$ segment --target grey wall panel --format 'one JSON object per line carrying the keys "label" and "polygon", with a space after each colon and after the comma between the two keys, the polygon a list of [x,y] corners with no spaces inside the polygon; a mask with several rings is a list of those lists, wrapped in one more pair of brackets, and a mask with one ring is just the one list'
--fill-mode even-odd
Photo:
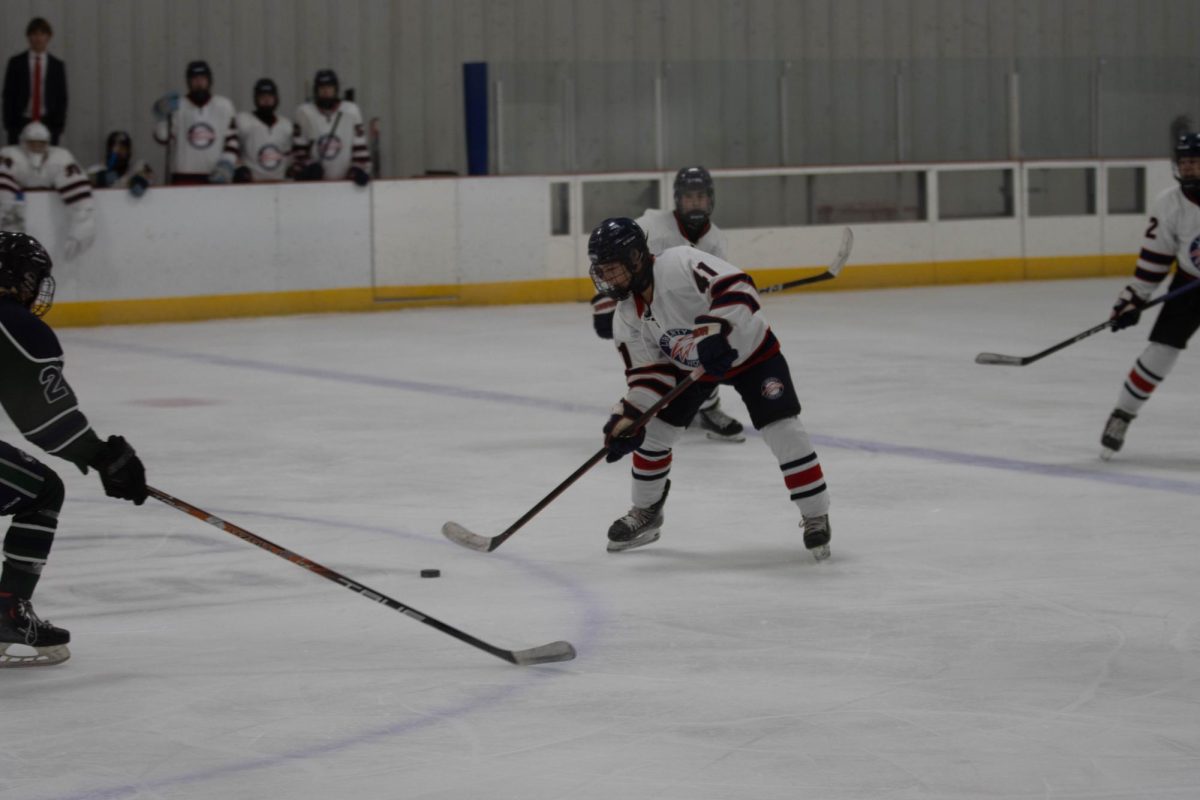
{"label": "grey wall panel", "polygon": [[248,109],[253,81],[265,75],[278,81],[283,112],[291,116],[319,67],[332,67],[356,93],[366,118],[381,119],[384,174],[401,175],[465,168],[460,64],[485,59],[506,85],[505,157],[511,169],[534,171],[647,169],[656,166],[654,77],[663,71],[666,167],[693,160],[715,166],[791,164],[872,161],[903,156],[923,160],[992,158],[1007,155],[1007,73],[1012,66],[1021,70],[1023,144],[1028,155],[1087,155],[1097,146],[1114,156],[1161,153],[1169,120],[1186,112],[1200,125],[1200,55],[1195,48],[1200,6],[1195,0],[527,0],[5,0],[0,42],[5,57],[24,48],[24,24],[33,14],[47,17],[57,30],[51,50],[67,61],[72,99],[65,142],[85,165],[99,159],[103,138],[113,128],[130,130],[137,152],[161,171],[163,151],[151,143],[151,104],[163,91],[183,89],[183,68],[194,57],[211,62],[216,90]]}

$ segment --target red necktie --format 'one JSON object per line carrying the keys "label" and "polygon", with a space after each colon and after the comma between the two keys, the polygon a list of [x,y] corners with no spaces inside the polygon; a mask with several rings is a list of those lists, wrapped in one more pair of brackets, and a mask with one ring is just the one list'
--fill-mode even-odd
{"label": "red necktie", "polygon": [[35,54],[32,92],[31,113],[32,121],[40,121],[42,114],[42,79],[41,56]]}

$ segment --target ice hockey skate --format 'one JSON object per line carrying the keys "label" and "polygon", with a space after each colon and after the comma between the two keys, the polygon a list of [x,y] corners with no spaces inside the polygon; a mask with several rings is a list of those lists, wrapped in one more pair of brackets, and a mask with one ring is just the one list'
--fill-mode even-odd
{"label": "ice hockey skate", "polygon": [[69,632],[40,619],[33,610],[31,601],[10,595],[0,596],[0,668],[55,665],[65,661],[71,656],[67,645],[70,640]]}
{"label": "ice hockey skate", "polygon": [[670,488],[670,480],[665,483],[662,497],[649,508],[632,507],[628,513],[612,523],[608,532],[608,552],[618,552],[644,546],[658,540],[664,520],[663,508]]}
{"label": "ice hockey skate", "polygon": [[800,524],[804,532],[804,544],[818,562],[828,559],[831,554],[830,546],[831,532],[831,525],[827,514],[804,519]]}
{"label": "ice hockey skate", "polygon": [[697,425],[705,431],[708,438],[719,441],[738,442],[745,442],[744,426],[737,420],[721,411],[719,402],[712,406],[698,411],[693,424]]}
{"label": "ice hockey skate", "polygon": [[1137,417],[1119,408],[1113,411],[1106,424],[1101,439],[1102,448],[1100,456],[1104,460],[1110,460],[1115,453],[1121,450],[1129,424]]}

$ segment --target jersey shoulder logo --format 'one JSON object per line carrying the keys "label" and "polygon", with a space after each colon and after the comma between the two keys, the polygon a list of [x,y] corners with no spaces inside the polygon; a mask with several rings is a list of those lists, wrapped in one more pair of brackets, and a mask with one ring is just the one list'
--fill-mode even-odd
{"label": "jersey shoulder logo", "polygon": [[1200,270],[1200,235],[1197,235],[1191,242],[1188,247],[1188,255],[1191,262],[1194,267]]}
{"label": "jersey shoulder logo", "polygon": [[699,366],[699,361],[696,351],[696,346],[692,330],[685,328],[672,328],[663,333],[658,342],[661,351],[674,362],[692,368]]}

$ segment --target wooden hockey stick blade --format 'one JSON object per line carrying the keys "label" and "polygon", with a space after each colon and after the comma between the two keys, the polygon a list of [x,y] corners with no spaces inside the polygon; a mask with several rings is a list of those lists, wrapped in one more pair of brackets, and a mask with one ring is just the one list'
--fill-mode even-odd
{"label": "wooden hockey stick blade", "polygon": [[574,647],[567,641],[557,641],[548,644],[519,651],[512,651],[513,663],[522,666],[573,660],[577,655]]}
{"label": "wooden hockey stick blade", "polygon": [[843,230],[842,243],[837,254],[825,271],[817,275],[779,284],[772,285],[759,290],[759,294],[765,294],[779,292],[836,278],[847,262],[853,246],[854,238],[852,229],[848,227]]}
{"label": "wooden hockey stick blade", "polygon": [[442,527],[442,534],[450,540],[464,547],[480,552],[490,552],[493,544],[493,538],[481,536],[469,530],[456,522],[448,521]]}

